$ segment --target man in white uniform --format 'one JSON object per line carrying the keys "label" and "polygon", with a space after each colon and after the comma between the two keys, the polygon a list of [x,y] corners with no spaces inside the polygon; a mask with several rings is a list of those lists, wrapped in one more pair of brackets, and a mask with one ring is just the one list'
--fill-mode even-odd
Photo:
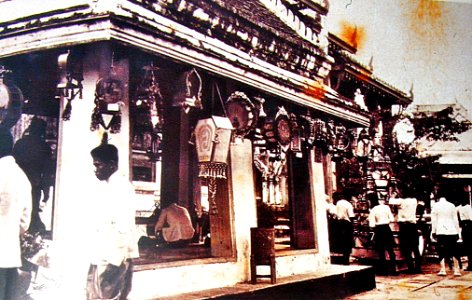
{"label": "man in white uniform", "polygon": [[417,199],[413,197],[409,191],[406,192],[405,198],[389,198],[389,204],[398,206],[398,210],[397,221],[399,225],[399,240],[401,252],[407,264],[408,269],[408,273],[414,274],[415,273],[421,273],[421,268],[422,258],[419,249],[419,239],[416,216],[416,212],[418,204]]}
{"label": "man in white uniform", "polygon": [[349,260],[352,250],[354,242],[353,231],[353,221],[355,216],[352,204],[346,200],[344,194],[337,192],[333,196],[334,200],[336,204],[336,218],[337,222],[336,229],[337,240],[339,241],[339,250],[342,255],[342,259],[341,263],[345,265],[349,265]]}
{"label": "man in white uniform", "polygon": [[94,225],[91,232],[93,244],[93,250],[87,283],[87,299],[126,299],[131,289],[131,283],[133,271],[131,258],[140,257],[134,233],[135,229],[134,188],[128,179],[118,174],[118,151],[115,146],[108,144],[102,144],[91,151],[96,176],[99,180],[94,197],[94,204],[93,219],[87,219]]}
{"label": "man in white uniform", "polygon": [[17,268],[22,266],[20,243],[20,237],[28,228],[30,221],[32,201],[31,198],[31,185],[27,177],[17,164],[11,155],[11,151],[13,146],[13,139],[11,134],[7,128],[0,128],[0,233],[0,243],[1,247],[0,264],[0,299],[13,299],[18,278],[18,272]]}
{"label": "man in white uniform", "polygon": [[438,253],[440,262],[440,270],[438,275],[442,276],[446,276],[445,260],[454,257],[454,276],[461,276],[459,265],[460,257],[457,247],[457,242],[461,237],[458,215],[456,207],[444,197],[440,197],[438,202],[433,206],[431,214],[431,221],[432,225],[431,236],[432,240],[437,240]]}
{"label": "man in white uniform", "polygon": [[156,236],[162,233],[162,239],[170,245],[177,246],[181,246],[186,244],[191,241],[194,235],[195,231],[193,227],[190,215],[188,211],[185,207],[181,206],[176,203],[172,203],[163,209],[161,213],[155,226],[155,230]]}

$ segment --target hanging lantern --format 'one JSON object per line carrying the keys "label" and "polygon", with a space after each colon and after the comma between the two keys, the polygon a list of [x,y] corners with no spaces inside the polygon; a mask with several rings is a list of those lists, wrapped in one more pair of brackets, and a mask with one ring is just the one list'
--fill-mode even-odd
{"label": "hanging lantern", "polygon": [[0,66],[0,124],[9,128],[15,125],[21,115],[22,107],[24,99],[21,90],[15,85],[10,81],[6,80],[5,75],[12,72],[11,70],[7,70],[4,66]]}
{"label": "hanging lantern", "polygon": [[120,80],[109,77],[101,78],[97,81],[95,95],[95,107],[92,116],[91,131],[97,130],[101,126],[105,129],[115,133],[119,132],[121,128],[121,117],[120,104],[123,94],[123,85]]}
{"label": "hanging lantern", "polygon": [[106,130],[110,130],[111,133],[118,133],[121,129],[121,108],[124,104],[122,100],[125,93],[124,88],[125,88],[123,82],[118,78],[112,56],[112,61],[109,74],[97,80],[95,92],[95,107],[92,114],[91,126],[90,128],[92,131],[97,130],[101,126]]}
{"label": "hanging lantern", "polygon": [[313,130],[312,130],[314,134],[314,145],[318,146],[319,147],[325,147],[327,143],[328,134],[327,129],[326,122],[320,119],[314,119]]}
{"label": "hanging lantern", "polygon": [[342,125],[336,125],[334,128],[334,133],[335,137],[333,149],[333,161],[341,161],[346,155],[347,150],[350,146],[350,139],[346,129],[347,128]]}
{"label": "hanging lantern", "polygon": [[58,65],[61,70],[65,71],[65,82],[62,82],[57,85],[57,90],[59,91],[59,95],[65,98],[67,102],[65,106],[64,110],[62,114],[62,119],[66,121],[70,120],[72,109],[72,102],[78,95],[81,100],[83,87],[82,83],[83,79],[83,66],[81,57],[75,52],[68,51],[67,53],[59,55],[58,60]]}
{"label": "hanging lantern", "polygon": [[358,137],[357,147],[356,152],[356,156],[361,160],[367,160],[368,157],[371,151],[372,146],[372,142],[370,137],[366,130],[362,129],[359,134]]}
{"label": "hanging lantern", "polygon": [[212,214],[217,214],[216,195],[216,179],[226,179],[227,159],[231,138],[231,133],[233,128],[229,119],[224,117],[212,116],[211,118],[200,120],[198,122],[195,129],[195,141],[199,166],[199,178],[208,179],[209,181],[209,190],[210,212]]}
{"label": "hanging lantern", "polygon": [[163,112],[163,99],[155,72],[160,69],[152,64],[143,67],[144,75],[133,96],[130,100],[130,114],[133,136],[133,140],[140,144],[140,149],[146,152],[150,160],[154,162],[161,160],[162,150],[161,146],[162,142],[162,127],[164,123]]}
{"label": "hanging lantern", "polygon": [[301,144],[302,132],[302,128],[299,124],[296,115],[292,113],[291,115],[290,113],[290,124],[292,135],[290,146],[291,151],[295,153],[299,153],[300,154],[302,150]]}

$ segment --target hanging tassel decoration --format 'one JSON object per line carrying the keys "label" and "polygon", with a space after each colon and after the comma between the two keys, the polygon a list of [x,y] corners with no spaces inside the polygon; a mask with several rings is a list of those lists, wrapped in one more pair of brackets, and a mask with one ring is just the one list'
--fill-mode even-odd
{"label": "hanging tassel decoration", "polygon": [[67,101],[67,103],[62,114],[62,119],[65,121],[69,121],[71,116],[72,106],[71,101],[72,103],[73,98],[68,98]]}

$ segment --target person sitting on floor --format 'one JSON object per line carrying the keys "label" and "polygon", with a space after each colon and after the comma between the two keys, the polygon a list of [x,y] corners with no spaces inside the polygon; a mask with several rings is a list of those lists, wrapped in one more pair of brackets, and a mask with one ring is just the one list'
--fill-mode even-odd
{"label": "person sitting on floor", "polygon": [[189,243],[193,238],[195,231],[194,227],[193,227],[190,215],[186,208],[175,203],[172,203],[164,208],[161,212],[154,228],[156,237],[161,237],[164,242],[171,246],[183,246]]}

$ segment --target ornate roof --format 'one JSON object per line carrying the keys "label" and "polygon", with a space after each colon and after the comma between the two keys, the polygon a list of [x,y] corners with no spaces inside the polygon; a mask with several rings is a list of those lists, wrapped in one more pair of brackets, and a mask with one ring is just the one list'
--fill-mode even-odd
{"label": "ornate roof", "polygon": [[[23,2],[13,0],[0,3],[0,11],[14,11],[12,14],[0,14],[0,57],[41,50],[105,40],[114,40],[174,59],[195,65],[212,72],[235,79],[300,104],[365,124],[367,120],[355,106],[346,105],[344,99],[331,95],[327,98],[323,87],[313,94],[313,87],[321,83],[328,74],[333,60],[327,53],[328,37],[323,28],[314,28],[312,23],[308,26],[299,12],[288,7],[298,1],[264,0],[253,1],[235,0],[160,0],[156,1],[134,0],[125,1],[83,0],[60,1],[44,0],[41,6],[24,7]],[[325,17],[321,8],[316,14],[319,20]],[[311,6],[323,6],[309,0]],[[317,24],[316,17],[313,22]]]}

